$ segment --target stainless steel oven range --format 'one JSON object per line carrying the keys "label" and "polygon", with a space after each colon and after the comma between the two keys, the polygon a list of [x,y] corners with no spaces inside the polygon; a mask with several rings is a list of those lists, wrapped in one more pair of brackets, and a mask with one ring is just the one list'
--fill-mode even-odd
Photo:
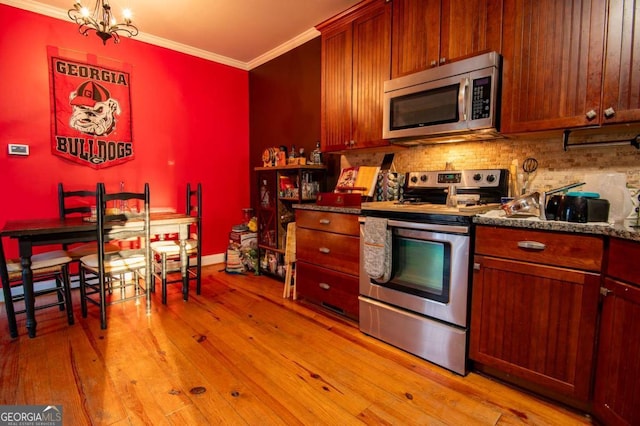
{"label": "stainless steel oven range", "polygon": [[[464,376],[467,371],[467,344],[472,224],[471,217],[477,213],[467,204],[498,203],[508,192],[508,171],[500,169],[484,170],[411,172],[405,178],[405,200],[363,203],[361,217],[359,323],[361,331]],[[365,261],[365,245],[371,243],[368,222],[386,225],[386,238],[390,240],[390,273],[373,279]]]}

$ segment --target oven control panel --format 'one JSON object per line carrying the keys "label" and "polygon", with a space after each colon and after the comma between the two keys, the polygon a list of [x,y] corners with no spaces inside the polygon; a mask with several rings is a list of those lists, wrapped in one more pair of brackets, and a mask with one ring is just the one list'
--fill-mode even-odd
{"label": "oven control panel", "polygon": [[475,170],[447,171],[429,171],[411,172],[407,173],[407,177],[405,183],[407,189],[434,188],[445,188],[454,185],[459,188],[499,188],[508,178],[508,171],[504,169],[479,169]]}

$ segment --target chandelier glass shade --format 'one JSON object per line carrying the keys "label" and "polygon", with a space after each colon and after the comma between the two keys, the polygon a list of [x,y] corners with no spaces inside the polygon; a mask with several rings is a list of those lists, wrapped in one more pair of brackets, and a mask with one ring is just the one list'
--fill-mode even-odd
{"label": "chandelier glass shade", "polygon": [[108,40],[112,38],[115,44],[120,43],[120,35],[125,35],[129,37],[137,36],[138,32],[137,27],[132,24],[132,16],[129,9],[123,10],[123,21],[118,23],[112,14],[112,10],[108,0],[95,0],[95,6],[92,10],[81,4],[81,0],[76,0],[72,9],[68,11],[69,17],[79,25],[78,29],[81,34],[87,36],[91,31],[95,31],[96,35],[101,38],[105,45]]}

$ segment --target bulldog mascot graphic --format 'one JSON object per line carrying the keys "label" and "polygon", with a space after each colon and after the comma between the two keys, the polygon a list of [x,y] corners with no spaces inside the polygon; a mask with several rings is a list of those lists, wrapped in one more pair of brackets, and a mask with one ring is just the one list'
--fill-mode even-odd
{"label": "bulldog mascot graphic", "polygon": [[73,128],[85,134],[96,136],[105,136],[111,133],[115,129],[116,123],[116,116],[121,113],[120,105],[116,99],[112,99],[108,90],[98,83],[92,80],[87,80],[79,85],[76,91],[71,92],[69,96],[73,111],[68,124]]}
{"label": "bulldog mascot graphic", "polygon": [[[51,150],[54,155],[77,164],[98,169],[119,165],[134,159],[135,155],[133,136],[133,126],[131,100],[131,65],[108,59],[87,55],[86,61],[60,57],[59,49],[53,46],[47,48],[50,67],[51,131],[52,135]],[[76,58],[84,58],[84,53],[64,51]]]}

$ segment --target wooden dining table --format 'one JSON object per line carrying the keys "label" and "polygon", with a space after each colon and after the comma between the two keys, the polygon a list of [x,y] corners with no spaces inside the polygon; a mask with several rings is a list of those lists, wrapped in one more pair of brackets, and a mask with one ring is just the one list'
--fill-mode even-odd
{"label": "wooden dining table", "polygon": [[[49,218],[8,220],[0,231],[0,237],[10,237],[18,241],[20,259],[22,267],[22,280],[24,288],[24,298],[26,314],[26,326],[30,338],[36,337],[35,301],[34,296],[33,274],[31,268],[31,257],[35,246],[62,244],[96,241],[97,237],[97,222],[82,217],[60,218]],[[186,214],[162,212],[150,212],[151,235],[158,235],[177,234],[180,242],[181,271],[183,283],[183,299],[188,300],[188,287],[187,256],[186,243],[189,236],[189,225],[196,222],[197,218]],[[12,337],[18,337],[17,323],[14,315],[7,312],[10,333]],[[10,286],[2,285],[6,309],[13,309]],[[153,275],[149,270],[146,276],[154,281]],[[131,218],[132,221],[143,219]],[[154,287],[153,282],[149,286]]]}

